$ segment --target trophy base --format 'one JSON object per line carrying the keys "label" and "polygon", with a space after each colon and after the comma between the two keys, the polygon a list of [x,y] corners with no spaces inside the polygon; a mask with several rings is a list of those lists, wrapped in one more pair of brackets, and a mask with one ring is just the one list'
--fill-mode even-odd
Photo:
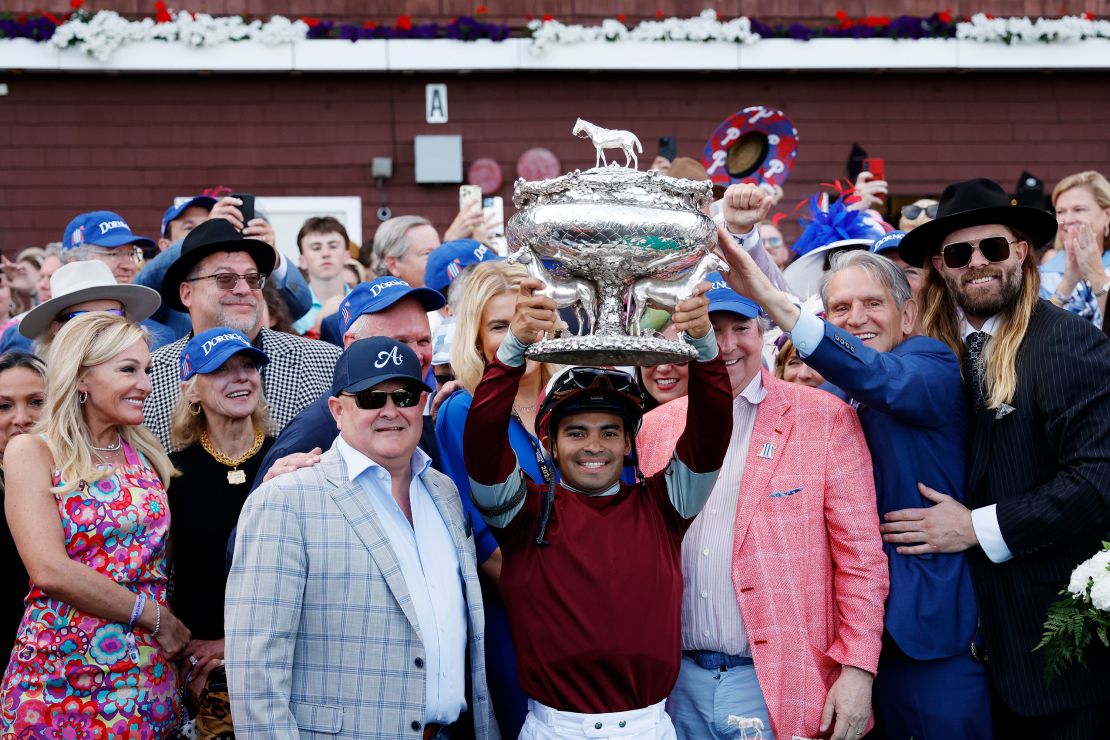
{"label": "trophy base", "polygon": [[693,347],[683,342],[676,342],[654,337],[640,337],[617,335],[586,335],[545,340],[532,345],[526,352],[526,357],[536,361],[567,365],[600,366],[647,366],[663,364],[682,364],[696,359],[697,353]]}

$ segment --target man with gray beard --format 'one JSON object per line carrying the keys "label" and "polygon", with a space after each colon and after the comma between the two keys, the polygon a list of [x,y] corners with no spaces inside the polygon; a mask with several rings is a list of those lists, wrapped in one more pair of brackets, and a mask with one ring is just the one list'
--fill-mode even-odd
{"label": "man with gray beard", "polygon": [[268,403],[276,434],[298,413],[329,389],[333,370],[341,349],[329,344],[271,330],[262,326],[264,301],[262,289],[275,261],[275,252],[270,245],[256,239],[246,238],[229,222],[223,219],[211,219],[194,228],[184,240],[179,258],[167,269],[161,288],[162,301],[170,308],[189,313],[192,329],[191,335],[157,349],[152,355],[151,370],[152,391],[144,408],[145,423],[170,450],[170,420],[180,389],[180,354],[193,335],[218,326],[225,326],[241,331],[270,357],[270,362],[262,371],[263,390]]}

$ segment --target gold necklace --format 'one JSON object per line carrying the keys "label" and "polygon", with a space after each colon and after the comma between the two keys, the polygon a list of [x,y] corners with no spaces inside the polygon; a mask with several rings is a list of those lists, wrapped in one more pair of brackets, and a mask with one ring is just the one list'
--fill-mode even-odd
{"label": "gold necklace", "polygon": [[254,442],[251,448],[243,455],[236,459],[232,459],[217,450],[212,446],[207,430],[201,431],[200,442],[203,449],[207,452],[218,462],[233,469],[227,472],[227,480],[229,484],[234,485],[246,483],[246,472],[238,469],[241,464],[255,455],[259,450],[264,439],[264,432],[256,429]]}

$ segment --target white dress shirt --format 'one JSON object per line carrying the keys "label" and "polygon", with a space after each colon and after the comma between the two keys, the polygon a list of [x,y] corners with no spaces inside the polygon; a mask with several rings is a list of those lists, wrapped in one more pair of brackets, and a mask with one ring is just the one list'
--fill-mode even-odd
{"label": "white dress shirt", "polygon": [[767,395],[758,372],[747,387],[733,399],[733,423],[731,439],[722,467],[709,499],[685,535],[682,545],[682,567],[684,586],[682,609],[682,646],[684,650],[705,650],[750,657],[751,651],[732,580],[732,560],[735,522],[739,496],[758,405]]}
{"label": "white dress shirt", "polygon": [[[972,525],[980,545],[984,552],[993,563],[1001,563],[1012,559],[1012,554],[1001,533],[995,504],[971,510]],[[993,337],[998,330],[1001,320],[1001,315],[990,316],[979,330],[974,328],[961,313],[961,337],[965,342],[970,334],[980,331],[988,334]]]}
{"label": "white dress shirt", "polygon": [[425,653],[426,688],[425,723],[452,724],[466,708],[465,683],[466,677],[467,613],[461,569],[455,545],[444,521],[422,478],[430,463],[430,458],[419,447],[413,452],[409,496],[413,521],[411,525],[393,497],[389,472],[350,445],[340,435],[335,446],[347,468],[348,476],[366,491],[393,550],[409,591]]}

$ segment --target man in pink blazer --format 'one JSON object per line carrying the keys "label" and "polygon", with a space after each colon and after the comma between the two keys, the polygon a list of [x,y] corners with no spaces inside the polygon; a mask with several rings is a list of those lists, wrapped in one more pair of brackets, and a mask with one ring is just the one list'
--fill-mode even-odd
{"label": "man in pink blazer", "polygon": [[[829,393],[776,379],[761,368],[762,327],[756,304],[730,290],[716,274],[709,295],[711,317],[733,387],[733,434],[728,454],[712,495],[684,540],[682,558],[685,589],[682,617],[683,659],[679,680],[666,705],[680,737],[735,737],[735,729],[727,727],[729,714],[763,725],[764,738],[820,737],[854,740],[870,727],[871,685],[880,654],[889,573],[880,538],[871,458],[855,411]],[[648,475],[668,465],[685,422],[686,398],[664,404],[645,416],[638,442],[642,470]]]}

